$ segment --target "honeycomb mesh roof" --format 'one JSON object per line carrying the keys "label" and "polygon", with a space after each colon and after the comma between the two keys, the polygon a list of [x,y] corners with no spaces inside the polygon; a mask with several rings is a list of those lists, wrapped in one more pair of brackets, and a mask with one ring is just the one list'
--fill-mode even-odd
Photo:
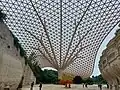
{"label": "honeycomb mesh roof", "polygon": [[5,22],[13,33],[19,40],[23,47],[26,51],[28,55],[32,52],[34,51],[37,55],[39,55],[44,58],[40,59],[41,65],[46,66],[51,66],[59,70],[64,70],[64,72],[66,72],[71,73],[75,75],[79,75],[82,77],[89,77],[92,73],[97,52],[102,42],[111,30],[116,26],[120,19],[120,0],[0,0],[0,7],[3,11],[3,12],[7,14],[7,18]]}

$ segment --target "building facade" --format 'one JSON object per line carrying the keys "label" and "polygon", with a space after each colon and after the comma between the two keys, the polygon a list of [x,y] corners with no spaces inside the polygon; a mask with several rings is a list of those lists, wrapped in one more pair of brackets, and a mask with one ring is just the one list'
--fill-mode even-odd
{"label": "building facade", "polygon": [[113,86],[115,89],[116,90],[120,89],[119,88],[120,82],[120,31],[119,29],[116,33],[116,36],[107,44],[107,48],[103,51],[101,58],[100,56],[99,68],[102,75],[105,80],[109,83],[110,87],[111,90]]}

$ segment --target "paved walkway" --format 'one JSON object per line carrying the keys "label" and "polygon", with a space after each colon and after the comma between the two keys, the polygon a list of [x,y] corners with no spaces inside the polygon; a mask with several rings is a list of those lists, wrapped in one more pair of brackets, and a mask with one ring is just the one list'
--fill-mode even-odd
{"label": "paved walkway", "polygon": [[[82,85],[78,85],[72,84],[72,87],[70,88],[65,88],[64,85],[59,85],[47,84],[43,84],[42,90],[98,90],[100,89],[96,86],[98,85],[88,85],[88,88],[83,88]],[[38,85],[34,85],[34,86],[33,90],[39,90],[39,89]],[[21,90],[30,90],[30,88],[28,85],[27,87],[25,87]],[[101,90],[108,90],[105,85],[104,87],[103,85],[103,89]]]}

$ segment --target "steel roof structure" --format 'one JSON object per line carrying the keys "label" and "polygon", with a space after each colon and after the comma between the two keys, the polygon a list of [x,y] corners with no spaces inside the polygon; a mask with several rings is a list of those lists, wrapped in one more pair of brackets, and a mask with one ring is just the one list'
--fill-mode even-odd
{"label": "steel roof structure", "polygon": [[96,55],[101,44],[105,38],[110,32],[118,23],[120,19],[120,0],[0,0],[0,7],[7,16],[7,18],[5,22],[7,24],[9,28],[18,39],[21,44],[26,51],[28,55],[32,52],[34,51],[37,55],[40,55],[40,57],[43,57],[40,61],[42,67],[50,66],[57,69],[58,71],[61,70],[65,72],[71,73],[75,75],[79,75],[84,78],[89,77],[92,73],[94,66]]}

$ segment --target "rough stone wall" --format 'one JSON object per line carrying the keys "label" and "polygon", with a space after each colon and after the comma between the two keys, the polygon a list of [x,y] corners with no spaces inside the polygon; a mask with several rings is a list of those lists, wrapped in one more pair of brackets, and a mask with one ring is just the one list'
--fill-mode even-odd
{"label": "rough stone wall", "polygon": [[[14,45],[13,37],[7,26],[3,23],[0,22],[0,90],[2,90],[2,88],[7,86],[16,88],[18,85],[21,79],[22,75],[27,76],[24,79],[24,84],[30,82],[30,80],[32,81],[30,76],[32,75],[33,76],[32,72],[30,68],[27,66],[25,66],[24,60],[25,59],[21,57],[19,53],[19,49],[18,51]],[[35,77],[31,77],[33,78]],[[28,73],[25,73],[26,72]]]}
{"label": "rough stone wall", "polygon": [[24,72],[24,78],[23,85],[29,85],[34,81],[35,84],[36,80],[33,74],[33,73],[28,65],[26,67],[25,65]]}
{"label": "rough stone wall", "polygon": [[104,79],[108,81],[107,82],[111,85],[115,86],[115,89],[118,90],[118,85],[120,85],[120,34],[116,34],[118,35],[114,37],[108,44],[106,49],[104,50],[100,59],[99,65],[100,71]]}
{"label": "rough stone wall", "polygon": [[19,52],[14,45],[12,34],[10,32],[8,28],[4,23],[0,23],[0,84],[1,82],[3,86],[8,86],[8,85],[12,86],[17,87],[20,81],[21,77],[23,73],[23,67],[22,65],[24,61],[21,60],[24,60],[20,57]]}

